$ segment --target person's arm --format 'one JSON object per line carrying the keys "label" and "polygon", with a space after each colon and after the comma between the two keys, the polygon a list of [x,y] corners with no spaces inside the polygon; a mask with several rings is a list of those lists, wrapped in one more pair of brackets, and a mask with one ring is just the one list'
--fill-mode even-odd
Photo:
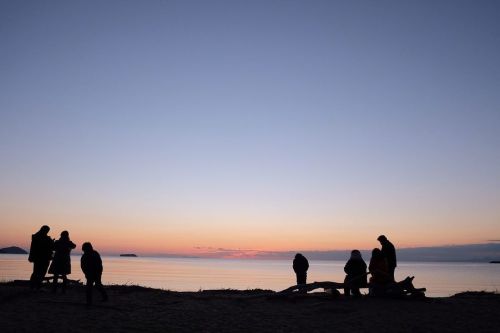
{"label": "person's arm", "polygon": [[350,265],[350,261],[349,261],[345,264],[344,268],[344,272],[347,274],[349,274],[350,268],[349,270]]}
{"label": "person's arm", "polygon": [[96,264],[98,271],[98,272],[102,274],[103,270],[102,260],[100,254],[97,252],[95,252],[96,256]]}
{"label": "person's arm", "polygon": [[80,265],[83,272],[86,277],[88,274],[88,265],[87,256],[85,254],[81,257],[81,261]]}

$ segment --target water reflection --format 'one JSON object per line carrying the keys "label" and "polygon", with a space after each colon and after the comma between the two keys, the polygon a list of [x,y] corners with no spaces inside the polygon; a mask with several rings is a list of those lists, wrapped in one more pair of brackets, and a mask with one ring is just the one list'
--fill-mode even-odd
{"label": "water reflection", "polygon": [[[242,260],[185,258],[121,257],[103,256],[104,269],[103,280],[104,284],[130,284],[181,291],[191,291],[228,288],[237,289],[251,289],[255,288],[281,290],[295,284],[295,278],[290,261],[276,260]],[[415,276],[415,286],[428,288],[427,296],[446,296],[466,290],[482,290],[495,291],[500,289],[500,265],[477,263],[431,263],[401,262],[396,270],[396,279],[402,279],[408,275]],[[29,279],[32,268],[25,255],[16,255],[0,254],[0,280],[5,281],[17,279]],[[345,263],[340,261],[311,261],[308,273],[308,281],[343,281],[344,275],[343,268]],[[71,279],[84,281],[84,277],[80,269],[80,256],[72,256],[72,274],[67,277]]]}

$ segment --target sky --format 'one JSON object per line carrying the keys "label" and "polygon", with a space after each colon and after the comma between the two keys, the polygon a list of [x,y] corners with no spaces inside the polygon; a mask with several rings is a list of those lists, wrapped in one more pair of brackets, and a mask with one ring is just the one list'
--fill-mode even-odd
{"label": "sky", "polygon": [[500,237],[500,2],[494,1],[134,1],[0,1],[0,246],[29,247],[31,235],[46,223],[51,227],[50,235],[55,238],[65,229],[76,243],[91,241],[100,252],[119,252],[197,254],[216,251],[247,254],[256,251],[320,251],[377,247],[377,235],[384,234],[399,247],[483,243]]}

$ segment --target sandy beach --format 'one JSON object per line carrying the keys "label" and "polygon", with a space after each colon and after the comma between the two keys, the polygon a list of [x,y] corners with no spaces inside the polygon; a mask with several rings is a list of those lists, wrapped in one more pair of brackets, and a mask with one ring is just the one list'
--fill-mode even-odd
{"label": "sandy beach", "polygon": [[240,291],[226,290],[191,292],[175,292],[132,286],[107,286],[110,298],[108,302],[100,302],[96,292],[93,307],[86,307],[84,287],[72,285],[66,294],[54,294],[46,288],[34,293],[24,286],[3,282],[0,286],[0,320],[3,332],[241,332],[363,332],[367,331],[384,332],[497,332],[500,325],[500,295],[489,293],[465,293],[445,298],[401,299],[378,299],[367,297],[356,299],[340,297],[336,298],[324,293],[279,297],[271,291],[257,290]]}

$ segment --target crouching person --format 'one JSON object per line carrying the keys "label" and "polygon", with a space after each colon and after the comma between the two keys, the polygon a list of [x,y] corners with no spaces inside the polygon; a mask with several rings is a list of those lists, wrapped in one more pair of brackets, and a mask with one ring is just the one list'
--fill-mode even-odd
{"label": "crouching person", "polygon": [[101,280],[103,270],[102,261],[100,256],[98,252],[94,250],[90,242],[87,242],[82,245],[83,254],[81,258],[81,266],[82,270],[85,275],[86,279],[86,299],[87,305],[92,305],[92,295],[94,283],[97,290],[101,293],[103,301],[107,301],[108,297],[106,292],[103,287]]}
{"label": "crouching person", "polygon": [[361,297],[360,287],[361,288],[367,287],[367,274],[366,272],[367,266],[363,259],[360,250],[352,250],[350,258],[347,262],[344,268],[346,275],[344,282],[344,294],[346,297],[352,295],[356,297]]}

